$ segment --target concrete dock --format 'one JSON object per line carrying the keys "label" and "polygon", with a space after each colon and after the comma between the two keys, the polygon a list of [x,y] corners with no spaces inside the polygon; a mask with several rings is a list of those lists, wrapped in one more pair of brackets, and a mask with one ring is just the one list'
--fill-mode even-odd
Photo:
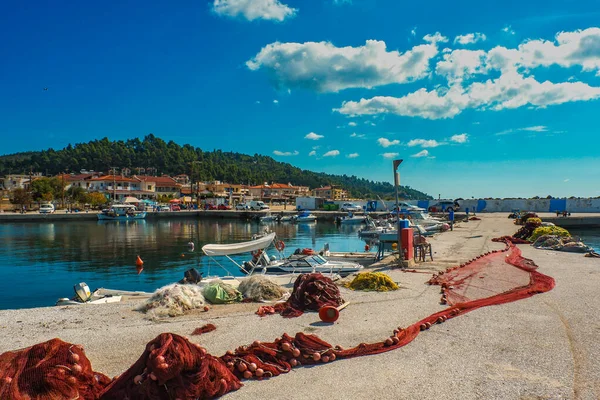
{"label": "concrete dock", "polygon": [[[244,387],[223,397],[227,399],[316,399],[416,399],[439,398],[454,400],[497,399],[575,399],[590,400],[600,398],[600,322],[594,317],[599,314],[600,260],[577,254],[538,250],[522,244],[523,255],[534,260],[539,265],[539,271],[555,278],[557,286],[550,292],[508,304],[486,307],[435,326],[419,335],[411,344],[391,352],[296,369],[279,377],[262,381],[244,381]],[[208,313],[198,312],[156,323],[145,319],[143,314],[133,311],[135,304],[110,304],[0,311],[0,352],[17,349],[56,337],[83,345],[94,369],[112,376],[122,373],[139,357],[148,341],[164,331],[189,336],[194,329],[208,323],[216,324],[217,331],[189,339],[205,346],[211,354],[220,355],[228,350],[255,340],[270,341],[284,333],[313,333],[332,344],[347,347],[383,340],[398,326],[405,326],[444,308],[439,303],[439,287],[425,285],[432,273],[468,260],[488,250],[503,248],[502,244],[491,242],[491,238],[514,233],[518,227],[503,213],[479,215],[483,220],[458,224],[453,231],[437,235],[432,240],[435,261],[418,265],[418,273],[409,273],[396,269],[384,271],[402,286],[400,291],[386,293],[356,292],[341,288],[343,297],[351,302],[334,325],[322,324],[314,313],[307,313],[298,318],[286,319],[276,316],[260,318],[255,315],[258,304],[245,304],[214,306]]]}

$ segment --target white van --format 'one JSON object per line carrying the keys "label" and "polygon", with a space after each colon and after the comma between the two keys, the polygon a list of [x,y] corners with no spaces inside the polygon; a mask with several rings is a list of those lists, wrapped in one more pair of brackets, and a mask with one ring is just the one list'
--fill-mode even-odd
{"label": "white van", "polygon": [[53,204],[41,204],[39,210],[40,213],[42,214],[53,213],[55,212],[55,208]]}
{"label": "white van", "polygon": [[270,208],[264,202],[260,201],[252,201],[249,203],[250,209],[256,211],[265,210],[269,210]]}

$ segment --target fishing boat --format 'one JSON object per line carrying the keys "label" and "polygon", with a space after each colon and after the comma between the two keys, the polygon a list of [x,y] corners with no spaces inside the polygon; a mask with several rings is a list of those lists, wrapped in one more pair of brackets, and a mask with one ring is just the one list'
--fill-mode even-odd
{"label": "fishing boat", "polygon": [[[285,258],[269,257],[266,250],[274,241],[276,237],[276,233],[269,233],[255,237],[252,241],[229,244],[208,244],[202,247],[202,251],[218,265],[226,271],[229,271],[214,257],[223,256],[236,266],[240,272],[247,276],[258,274],[265,276],[279,285],[286,286],[292,286],[299,274],[309,272],[320,272],[334,280],[339,280],[342,274],[347,275],[362,269],[362,266],[351,263],[335,263],[329,262],[322,257],[315,254],[308,255],[302,254]],[[248,253],[252,254],[252,260],[243,262],[236,261],[232,256]],[[275,247],[281,255],[284,247],[283,242],[277,241]],[[303,256],[311,257],[318,256],[315,260],[311,258],[307,259]],[[235,278],[242,281],[243,278]]]}
{"label": "fishing boat", "polygon": [[144,300],[151,297],[152,293],[136,291],[128,291],[100,288],[91,292],[88,285],[83,282],[74,286],[75,296],[71,298],[61,298],[56,302],[55,306],[77,305],[98,304],[119,303],[117,302],[132,300]]}
{"label": "fishing boat", "polygon": [[341,217],[337,217],[335,221],[337,223],[343,225],[353,225],[362,224],[367,222],[367,216],[362,215],[362,216],[355,215],[352,213],[348,213],[348,215]]}
{"label": "fishing boat", "polygon": [[299,223],[307,223],[316,222],[318,218],[314,215],[309,213],[309,212],[304,211],[297,214],[299,215],[292,216],[292,222]]}
{"label": "fishing boat", "polygon": [[357,252],[332,252],[329,247],[329,243],[326,243],[323,250],[318,253],[328,260],[334,262],[350,262],[354,263],[359,264],[365,267],[379,261],[377,253],[372,252],[368,252],[369,246],[365,246],[365,251],[363,252],[355,251]]}
{"label": "fishing boat", "polygon": [[113,204],[110,208],[103,210],[98,215],[98,220],[125,221],[134,220],[145,219],[147,214],[145,211],[138,211],[134,205],[128,204]]}

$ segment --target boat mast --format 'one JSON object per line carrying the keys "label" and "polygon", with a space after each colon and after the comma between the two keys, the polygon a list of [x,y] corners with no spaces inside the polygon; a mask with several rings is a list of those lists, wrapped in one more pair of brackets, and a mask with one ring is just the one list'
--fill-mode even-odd
{"label": "boat mast", "polygon": [[115,178],[116,171],[116,167],[112,167],[113,183],[113,204],[116,203],[116,176]]}

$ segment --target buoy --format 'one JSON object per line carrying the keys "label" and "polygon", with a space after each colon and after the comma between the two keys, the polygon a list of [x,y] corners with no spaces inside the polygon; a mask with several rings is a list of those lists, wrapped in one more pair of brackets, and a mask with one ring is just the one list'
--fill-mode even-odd
{"label": "buoy", "polygon": [[365,246],[365,250],[367,253],[370,249],[370,247],[367,243]]}
{"label": "buoy", "polygon": [[319,311],[319,316],[321,321],[331,323],[336,322],[339,317],[339,312],[351,303],[347,302],[338,307],[326,306],[322,307]]}
{"label": "buoy", "polygon": [[135,263],[137,267],[142,267],[144,263],[142,259],[141,259],[139,255],[138,255]]}

